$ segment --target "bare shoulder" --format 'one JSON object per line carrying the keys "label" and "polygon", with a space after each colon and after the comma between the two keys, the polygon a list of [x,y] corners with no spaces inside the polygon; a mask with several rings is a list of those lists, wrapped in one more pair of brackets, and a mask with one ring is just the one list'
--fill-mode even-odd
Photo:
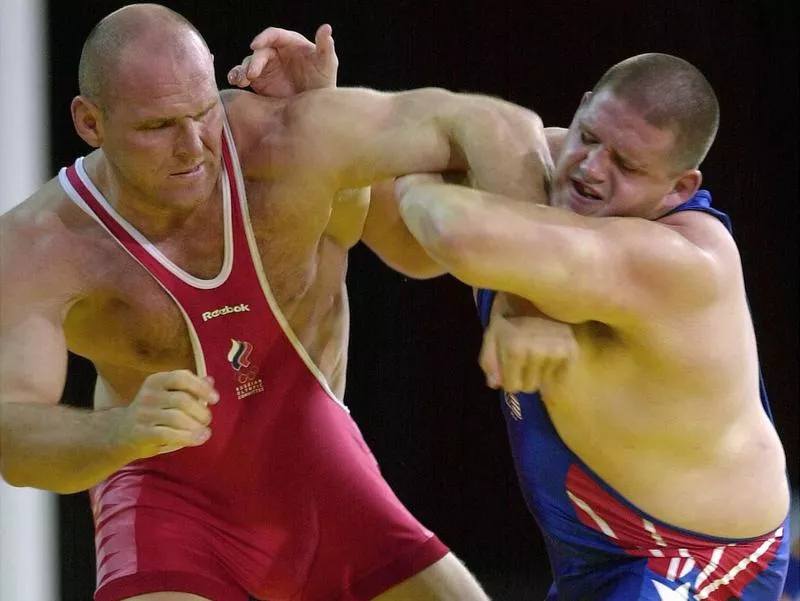
{"label": "bare shoulder", "polygon": [[244,90],[224,90],[221,94],[227,120],[231,130],[239,160],[246,178],[257,179],[267,178],[272,172],[280,170],[280,162],[286,162],[291,155],[285,147],[288,141],[286,123],[286,100],[263,97]]}
{"label": "bare shoulder", "polygon": [[578,247],[578,260],[588,256],[586,266],[603,266],[593,270],[587,268],[583,291],[577,296],[585,300],[584,313],[594,319],[615,327],[638,331],[644,323],[650,323],[654,315],[694,316],[725,305],[741,294],[743,279],[740,259],[734,240],[721,222],[713,216],[697,211],[684,211],[654,221],[633,217],[608,217],[585,222],[585,245]]}
{"label": "bare shoulder", "polygon": [[283,181],[303,180],[308,172],[313,170],[315,181],[323,183],[327,172],[334,178],[349,150],[348,140],[362,140],[379,131],[382,110],[388,119],[391,114],[390,94],[362,88],[336,88],[310,91],[287,98],[265,98],[244,90],[224,90],[221,95],[245,176],[256,180],[279,177]]}
{"label": "bare shoulder", "polygon": [[690,210],[678,212],[663,218],[659,222],[680,236],[710,259],[727,267],[731,261],[738,265],[740,261],[740,255],[736,244],[731,234],[717,217],[701,211]]}
{"label": "bare shoulder", "polygon": [[4,288],[11,288],[21,301],[35,301],[40,304],[49,301],[66,303],[79,290],[82,274],[88,270],[90,241],[96,239],[100,230],[99,226],[70,200],[55,178],[45,184],[33,195],[0,217],[0,238],[2,245],[0,259],[4,282],[15,284]]}
{"label": "bare shoulder", "polygon": [[741,262],[737,247],[732,236],[716,217],[700,211],[680,211],[654,222],[644,222],[646,227],[638,231],[639,243],[634,246],[638,249],[631,257],[641,269],[636,269],[641,275],[645,269],[650,276],[642,276],[645,281],[649,281],[662,299],[675,307],[698,308],[714,305],[740,289],[742,278]]}

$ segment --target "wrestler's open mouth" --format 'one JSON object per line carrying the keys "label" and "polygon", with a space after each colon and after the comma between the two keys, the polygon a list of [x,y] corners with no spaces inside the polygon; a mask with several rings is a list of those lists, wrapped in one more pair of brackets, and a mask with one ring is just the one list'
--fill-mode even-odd
{"label": "wrestler's open mouth", "polygon": [[573,187],[577,194],[586,199],[597,201],[603,199],[595,190],[583,183],[578,180],[571,180]]}
{"label": "wrestler's open mouth", "polygon": [[188,176],[193,175],[200,172],[202,168],[203,163],[201,163],[189,169],[177,172],[172,173],[173,176]]}

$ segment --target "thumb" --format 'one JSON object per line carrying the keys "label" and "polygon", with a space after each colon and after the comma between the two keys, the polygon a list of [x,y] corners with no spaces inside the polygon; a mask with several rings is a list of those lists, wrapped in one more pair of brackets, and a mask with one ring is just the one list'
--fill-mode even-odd
{"label": "thumb", "polygon": [[277,53],[275,49],[269,47],[260,49],[254,51],[248,63],[245,67],[245,77],[250,80],[256,79],[260,76],[271,59],[277,55]]}
{"label": "thumb", "polygon": [[322,24],[317,30],[315,34],[315,44],[319,53],[323,55],[329,55],[333,53],[334,47],[334,41],[332,37],[332,27],[328,24]]}
{"label": "thumb", "polygon": [[499,360],[496,337],[491,322],[484,335],[483,341],[479,357],[479,364],[486,376],[487,385],[491,388],[497,389],[500,385]]}

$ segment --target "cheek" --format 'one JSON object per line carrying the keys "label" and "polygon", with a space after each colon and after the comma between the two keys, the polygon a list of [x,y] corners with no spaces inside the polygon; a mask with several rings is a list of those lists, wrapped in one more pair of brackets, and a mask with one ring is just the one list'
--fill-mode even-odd
{"label": "cheek", "polygon": [[127,154],[140,160],[151,160],[163,155],[171,153],[172,145],[172,137],[166,132],[149,132],[145,135],[134,135],[129,137],[124,140],[124,150]]}
{"label": "cheek", "polygon": [[221,144],[221,140],[223,129],[223,117],[221,112],[219,115],[216,115],[205,122],[202,133],[202,138],[207,146],[216,150]]}
{"label": "cheek", "polygon": [[212,152],[215,156],[221,154],[221,137],[222,133],[221,130],[205,130],[203,133],[201,138],[205,147]]}
{"label": "cheek", "polygon": [[641,209],[642,205],[650,200],[657,194],[652,187],[642,182],[627,178],[617,175],[614,180],[613,192],[614,198],[615,212],[622,214],[634,214]]}

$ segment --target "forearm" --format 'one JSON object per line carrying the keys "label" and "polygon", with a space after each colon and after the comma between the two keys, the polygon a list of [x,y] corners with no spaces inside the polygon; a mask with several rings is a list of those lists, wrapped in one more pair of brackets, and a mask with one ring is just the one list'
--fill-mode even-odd
{"label": "forearm", "polygon": [[394,195],[394,182],[390,180],[372,186],[368,212],[362,234],[362,241],[389,267],[409,277],[417,279],[426,279],[436,277],[446,272],[445,268],[431,257],[411,233],[400,215]]}
{"label": "forearm", "polygon": [[4,478],[10,485],[43,489],[64,494],[87,490],[134,459],[130,451],[115,443],[115,434],[123,409],[119,408],[97,411],[85,410],[58,405],[27,403],[1,403],[0,408],[0,470]]}
{"label": "forearm", "polygon": [[504,290],[489,273],[484,274],[480,267],[484,262],[484,255],[481,250],[491,238],[491,232],[486,229],[490,222],[488,212],[491,208],[483,193],[466,187],[439,183],[417,183],[413,181],[421,178],[403,178],[397,185],[398,210],[409,232],[426,252],[456,276],[474,287]]}
{"label": "forearm", "polygon": [[431,256],[444,266],[452,275],[470,286],[509,292],[531,301],[545,313],[563,322],[581,321],[570,311],[581,308],[579,293],[582,284],[574,276],[583,255],[592,255],[591,236],[569,236],[577,229],[572,215],[565,211],[532,204],[459,186],[415,182],[412,177],[398,183],[399,210],[409,230]]}
{"label": "forearm", "polygon": [[302,151],[320,173],[332,173],[338,188],[360,187],[412,173],[437,173],[448,170],[470,171],[471,179],[479,188],[515,198],[543,200],[552,163],[544,130],[537,115],[519,106],[488,96],[455,93],[441,89],[431,88],[392,93],[369,90],[340,88],[336,90],[321,90],[304,94],[288,108],[291,122],[298,124],[296,140],[310,140]]}

